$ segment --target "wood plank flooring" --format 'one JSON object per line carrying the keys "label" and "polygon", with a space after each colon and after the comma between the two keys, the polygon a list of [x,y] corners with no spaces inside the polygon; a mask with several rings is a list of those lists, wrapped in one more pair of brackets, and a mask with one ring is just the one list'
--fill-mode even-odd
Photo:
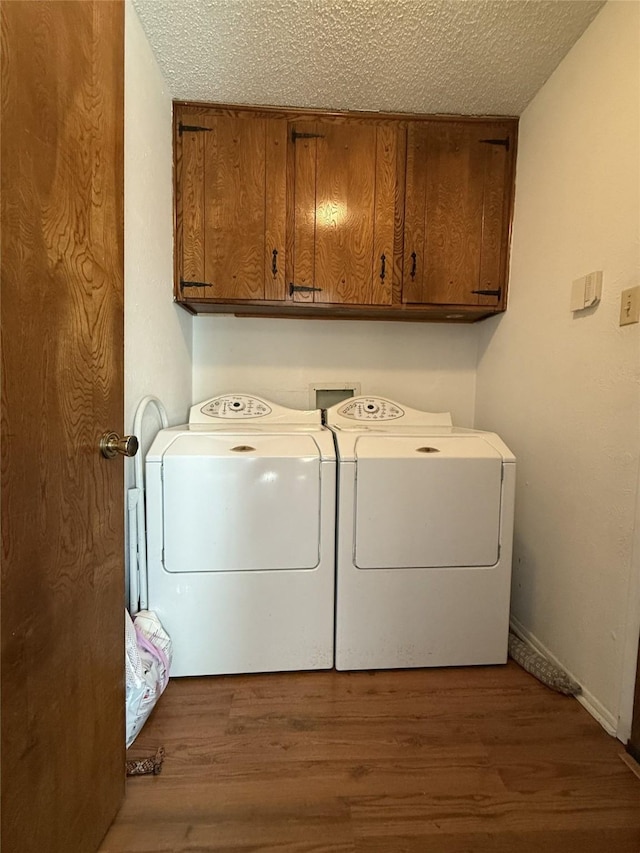
{"label": "wood plank flooring", "polygon": [[128,779],[126,801],[99,853],[435,853],[640,853],[640,781],[620,758],[622,745],[608,736],[575,700],[549,691],[511,661],[507,666],[351,673],[319,672],[173,680],[135,745],[138,752],[164,746],[167,754],[161,775]]}

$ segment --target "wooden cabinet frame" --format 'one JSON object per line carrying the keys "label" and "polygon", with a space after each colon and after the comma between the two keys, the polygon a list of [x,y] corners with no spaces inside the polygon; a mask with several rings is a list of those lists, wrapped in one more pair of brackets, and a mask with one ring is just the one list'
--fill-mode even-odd
{"label": "wooden cabinet frame", "polygon": [[[240,316],[317,317],[455,322],[474,322],[506,309],[507,277],[513,207],[518,118],[409,115],[398,113],[339,112],[174,102],[175,275],[175,300],[190,313],[230,313]],[[449,127],[462,128],[485,124],[491,134],[509,136],[503,187],[486,203],[498,205],[503,231],[494,237],[489,251],[499,257],[500,279],[494,290],[500,290],[500,297],[473,296],[473,302],[467,301],[471,285],[467,287],[462,302],[430,297],[430,289],[410,290],[406,273],[405,201],[415,188],[407,186],[407,141],[410,129],[439,126],[441,122],[444,137]],[[190,180],[182,177],[204,168],[205,142],[183,146],[185,127],[201,127],[203,137],[219,116],[223,122],[257,121],[274,132],[265,136],[265,152],[254,154],[259,181],[264,179],[264,193],[247,193],[260,216],[247,231],[248,253],[255,262],[251,286],[225,284],[216,295],[212,282],[201,281],[191,264],[194,254],[206,253],[206,194],[211,192],[211,182]],[[353,142],[354,152],[368,132],[366,153],[375,150],[375,164],[371,167],[365,154],[361,168],[369,168],[374,187],[365,193],[368,177],[360,180],[360,192],[367,195],[367,215],[371,223],[371,234],[359,234],[357,244],[372,262],[360,259],[358,275],[348,283],[346,275],[334,286],[317,289],[314,264],[319,257],[319,274],[338,265],[336,242],[324,245],[316,233],[318,208],[314,208],[313,222],[309,221],[310,198],[316,199],[314,181],[326,181],[327,143],[312,136],[324,127],[337,132],[323,134],[335,140],[341,140],[341,128],[347,149]],[[392,215],[388,203],[381,206],[375,197],[380,180],[380,194],[394,195]],[[237,239],[242,232],[242,221],[232,213],[228,219]],[[347,166],[336,164],[336,174],[352,174],[355,153]],[[396,165],[380,172],[378,158],[388,156]],[[385,257],[384,281],[376,281],[383,253]],[[294,273],[306,268],[303,282],[294,282]],[[306,198],[297,206],[301,188],[306,180]],[[215,266],[205,260],[198,269],[211,271]],[[209,233],[209,244],[225,243]],[[316,158],[316,144],[324,153],[324,160]],[[484,290],[480,274],[474,290]],[[184,171],[187,157],[191,159],[191,172]],[[271,247],[284,240],[284,251]],[[264,221],[264,238],[260,237],[260,222]],[[443,232],[448,226],[447,217],[443,215]],[[390,239],[390,216],[393,220],[393,235]],[[362,271],[371,268],[371,279]],[[392,243],[391,257],[385,247]],[[259,283],[264,273],[264,289]]]}

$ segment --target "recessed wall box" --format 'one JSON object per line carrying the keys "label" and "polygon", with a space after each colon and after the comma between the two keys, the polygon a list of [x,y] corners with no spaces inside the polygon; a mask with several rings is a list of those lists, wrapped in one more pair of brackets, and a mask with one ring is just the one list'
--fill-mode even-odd
{"label": "recessed wall box", "polygon": [[602,288],[602,271],[595,271],[572,282],[570,311],[578,311],[592,306],[601,300]]}
{"label": "recessed wall box", "polygon": [[309,386],[310,409],[327,409],[341,401],[351,397],[360,395],[360,382],[327,382],[325,383],[314,383]]}

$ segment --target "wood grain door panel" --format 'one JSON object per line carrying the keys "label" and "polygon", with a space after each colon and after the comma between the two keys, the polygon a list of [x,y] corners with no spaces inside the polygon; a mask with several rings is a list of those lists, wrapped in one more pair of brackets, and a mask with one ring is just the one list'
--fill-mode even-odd
{"label": "wood grain door panel", "polygon": [[375,194],[374,213],[373,258],[371,276],[372,284],[371,305],[388,305],[392,303],[395,262],[395,241],[396,205],[398,182],[397,163],[400,131],[397,125],[376,125]]}
{"label": "wood grain door panel", "polygon": [[[512,157],[514,141],[512,131],[503,125],[481,122],[411,122],[408,128],[402,297],[404,303],[502,306],[506,278]],[[478,290],[500,290],[500,297],[479,295]]]}
{"label": "wood grain door panel", "polygon": [[108,462],[98,454],[100,433],[123,427],[123,5],[119,2],[2,3],[3,72],[2,77],[2,624],[2,849],[24,853],[88,853],[95,850],[119,807],[124,791],[123,460]]}
{"label": "wood grain door panel", "polygon": [[477,143],[477,128],[463,124],[430,124],[427,156],[425,241],[424,245],[422,301],[430,303],[472,304],[478,301],[472,291],[478,288],[482,227],[483,184],[484,176],[483,161],[485,152]]}
{"label": "wood grain door panel", "polygon": [[181,263],[178,285],[179,298],[210,298],[247,300],[284,299],[286,252],[286,120],[245,115],[227,111],[211,114],[179,111],[177,124],[176,167],[177,249]]}
{"label": "wood grain door panel", "polygon": [[293,283],[311,290],[293,291],[293,301],[341,304],[382,305],[391,303],[394,261],[394,234],[396,193],[397,127],[356,121],[344,122],[317,121],[294,124],[294,239]]}
{"label": "wood grain door panel", "polygon": [[[318,126],[317,122],[297,122],[292,124],[290,136],[293,166],[292,172],[294,179],[290,184],[290,190],[293,194],[293,199],[290,205],[293,210],[293,221],[289,224],[293,234],[292,246],[293,254],[291,265],[292,272],[290,285],[294,288],[307,288],[298,290],[292,289],[289,295],[292,302],[312,303],[314,299],[315,265],[316,219],[316,166]],[[300,135],[296,140],[293,134]]]}
{"label": "wood grain door panel", "polygon": [[376,128],[357,124],[336,124],[322,123],[321,136],[317,141],[316,170],[316,207],[315,284],[322,290],[316,294],[316,301],[346,304],[350,303],[371,304],[371,299],[375,190]]}
{"label": "wood grain door panel", "polygon": [[[185,131],[180,134],[176,149],[176,253],[179,260],[179,286],[184,288],[177,293],[193,297],[206,297],[209,289],[205,285],[205,222],[204,193],[205,141],[207,131]],[[208,126],[197,116],[187,115],[180,117],[183,124],[191,127]]]}
{"label": "wood grain door panel", "polygon": [[512,177],[511,171],[513,159],[511,153],[515,149],[514,133],[502,125],[483,125],[481,138],[479,144],[484,147],[484,185],[479,290],[501,290],[500,297],[478,295],[478,305],[503,305],[508,262],[510,205]]}
{"label": "wood grain door panel", "polygon": [[287,184],[287,136],[288,128],[287,121],[282,119],[267,119],[265,150],[266,163],[265,190],[264,294],[266,300],[284,300],[286,296],[286,227],[287,223],[286,206]]}
{"label": "wood grain door panel", "polygon": [[423,297],[424,252],[426,217],[426,167],[428,147],[428,127],[423,123],[410,122],[407,129],[406,177],[405,194],[404,241],[402,292],[402,300],[406,303],[422,303]]}
{"label": "wood grain door panel", "polygon": [[265,177],[266,173],[265,144],[266,124],[264,119],[246,120],[227,115],[214,117],[210,133],[204,134],[206,155],[204,186],[205,212],[205,280],[213,285],[210,295],[220,298],[263,299],[265,276]]}

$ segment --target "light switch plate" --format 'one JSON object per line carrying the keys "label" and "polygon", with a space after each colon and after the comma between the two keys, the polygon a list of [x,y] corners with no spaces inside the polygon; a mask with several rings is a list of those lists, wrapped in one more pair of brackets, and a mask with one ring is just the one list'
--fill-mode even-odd
{"label": "light switch plate", "polygon": [[640,322],[640,285],[639,285],[621,291],[620,322],[620,326],[638,323]]}

